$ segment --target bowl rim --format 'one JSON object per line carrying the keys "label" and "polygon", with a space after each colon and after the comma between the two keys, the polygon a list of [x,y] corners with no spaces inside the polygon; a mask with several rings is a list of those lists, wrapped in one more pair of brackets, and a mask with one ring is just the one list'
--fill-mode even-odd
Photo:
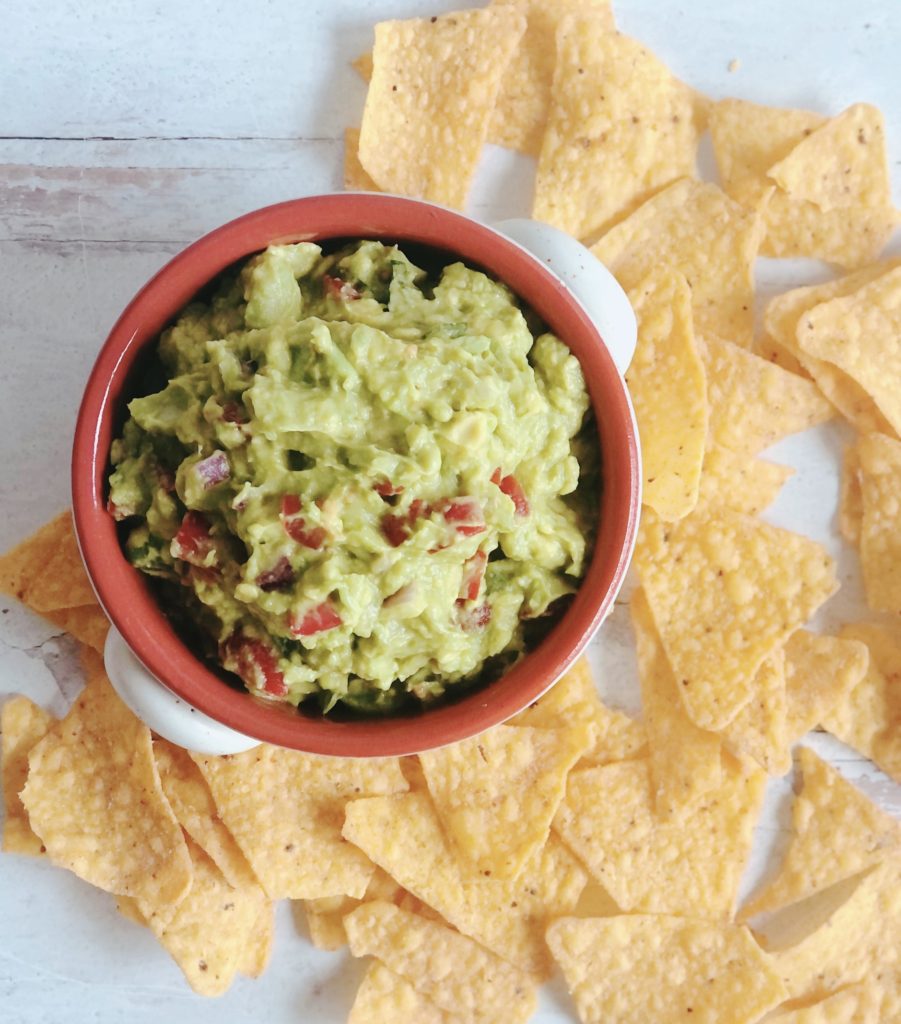
{"label": "bowl rim", "polygon": [[[174,256],[140,289],[115,322],[90,372],[76,421],[71,470],[73,516],[77,541],[98,600],[140,662],[173,693],[208,716],[254,739],[315,754],[341,756],[384,756],[414,753],[470,737],[513,716],[547,691],[578,657],[610,609],[627,571],[637,532],[640,488],[638,437],[628,392],[597,329],[568,288],[532,254],[499,232],[460,213],[422,201],[384,194],[343,192],[303,197],[257,209],[215,228]],[[423,245],[453,253],[508,284],[580,358],[597,421],[602,453],[603,482],[596,548],[570,607],[540,644],[497,680],[452,702],[417,714],[343,722],[305,716],[290,706],[267,701],[228,686],[183,644],[151,594],[145,577],[126,560],[104,497],[113,424],[128,372],[137,357],[198,291],[226,267],[275,243],[369,237]]]}

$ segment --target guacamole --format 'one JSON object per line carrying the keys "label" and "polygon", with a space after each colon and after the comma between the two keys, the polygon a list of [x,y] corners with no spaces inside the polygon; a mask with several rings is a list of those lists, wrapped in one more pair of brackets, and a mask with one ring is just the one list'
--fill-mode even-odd
{"label": "guacamole", "polygon": [[129,417],[111,451],[109,509],[122,526],[124,549],[136,568],[168,582],[167,595],[211,642],[219,662],[256,694],[329,711],[340,702],[356,710],[378,711],[437,699],[516,659],[525,649],[528,623],[574,589],[584,570],[596,504],[587,463],[598,454],[585,421],[589,403],[580,364],[560,340],[543,329],[505,286],[460,262],[420,270],[398,247],[363,240],[328,255],[311,243],[272,246],[221,277],[162,334],[158,347],[158,380],[128,404]]}

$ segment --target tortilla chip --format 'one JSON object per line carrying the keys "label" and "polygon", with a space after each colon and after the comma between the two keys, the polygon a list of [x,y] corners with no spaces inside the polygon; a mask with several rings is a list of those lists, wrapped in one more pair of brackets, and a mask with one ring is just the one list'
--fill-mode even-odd
{"label": "tortilla chip", "polygon": [[[850,879],[836,887],[850,889],[850,894],[822,922],[797,942],[787,947],[767,942],[767,947],[773,949],[772,964],[784,983],[790,999],[804,998],[810,1002],[844,986],[865,981],[877,974],[887,978],[901,969],[901,859],[896,856],[884,861],[867,874]],[[814,906],[832,893],[831,889],[810,901]]]}
{"label": "tortilla chip", "polygon": [[726,921],[731,918],[743,869],[750,850],[753,830],[762,800],[766,774],[725,754],[721,784],[703,794],[692,807],[688,822],[657,817],[648,762],[644,760],[571,771],[565,798],[554,821],[554,828],[623,911],[631,913],[679,914]]}
{"label": "tortilla chip", "polygon": [[851,690],[864,678],[869,662],[869,653],[865,644],[851,639],[817,635],[804,630],[799,630],[790,637],[785,646],[786,714],[787,743],[791,745],[820,723],[832,708],[846,700]]}
{"label": "tortilla chip", "polygon": [[163,739],[157,737],[152,744],[164,794],[181,826],[211,859],[229,883],[236,888],[257,883],[257,879],[235,840],[218,815],[213,797],[202,774],[187,752]]}
{"label": "tortilla chip", "polygon": [[238,962],[238,971],[245,976],[256,979],[262,975],[267,967],[271,958],[275,927],[274,916],[274,904],[266,901],[259,913],[250,935]]}
{"label": "tortilla chip", "polygon": [[759,515],[776,499],[785,483],[795,472],[792,467],[747,457],[707,440],[695,515],[705,510],[708,514],[718,507],[726,507],[751,516]]}
{"label": "tortilla chip", "polygon": [[750,352],[728,342],[707,336],[698,346],[707,376],[707,391],[710,404],[710,439],[714,443],[743,454],[754,455],[788,435],[808,429],[832,418],[835,410],[811,381],[788,372]]}
{"label": "tortilla chip", "polygon": [[753,1024],[784,998],[784,989],[767,958],[745,928],[682,919],[678,917],[638,915],[596,919],[563,918],[548,928],[547,943],[562,969],[583,1024],[637,1024],[641,1022],[688,1020],[712,1024]]}
{"label": "tortilla chip", "polygon": [[805,256],[824,259],[850,269],[860,267],[875,260],[896,225],[896,215],[889,205],[875,208],[863,205],[826,211],[814,203],[782,191],[767,174],[770,168],[789,156],[796,147],[828,122],[820,115],[804,111],[771,108],[741,100],[727,99],[712,105],[710,115],[710,126],[715,157],[725,191],[748,208],[760,211],[763,227],[761,255],[777,257]]}
{"label": "tortilla chip", "polygon": [[610,0],[492,0],[495,5],[504,4],[514,6],[528,18],[526,30],[505,72],[489,128],[488,137],[489,142],[535,156],[540,152],[548,116],[556,57],[556,33],[563,16],[571,12],[589,14],[606,30],[613,31],[615,27]]}
{"label": "tortilla chip", "polygon": [[755,341],[753,351],[768,361],[774,363],[789,372],[802,377],[810,377],[810,375],[795,354],[778,341],[765,334]]}
{"label": "tortilla chip", "polygon": [[39,613],[96,604],[94,593],[86,575],[75,538],[70,511],[66,510],[12,550],[0,557],[0,591],[16,598]]}
{"label": "tortilla chip", "polygon": [[346,128],[344,139],[344,189],[351,191],[379,191],[378,187],[363,167],[359,158],[359,148],[360,130],[355,128]]}
{"label": "tortilla chip", "polygon": [[892,1017],[880,1011],[887,1009],[884,1002],[886,994],[880,985],[863,982],[844,989],[812,1005],[776,1014],[772,1019],[772,1024],[877,1024],[881,1021],[891,1021]]}
{"label": "tortilla chip", "polygon": [[643,724],[614,709],[610,708],[601,701],[592,678],[589,663],[585,657],[580,657],[549,691],[510,721],[511,725],[547,728],[563,728],[581,724],[587,725],[595,731],[594,745],[584,754],[582,761],[586,764],[604,764],[643,755],[647,745],[647,735]]}
{"label": "tortilla chip", "polygon": [[764,660],[754,678],[754,695],[720,734],[725,746],[734,754],[751,758],[769,774],[781,776],[790,771],[792,764],[787,732],[787,705],[784,650],[779,649]]}
{"label": "tortilla chip", "polygon": [[855,380],[834,364],[816,358],[800,348],[797,337],[800,326],[808,313],[817,306],[834,299],[850,296],[864,286],[901,265],[901,259],[881,262],[826,284],[797,288],[776,297],[768,305],[765,312],[765,328],[776,341],[794,354],[817,383],[823,393],[836,407],[844,417],[863,433],[875,432],[893,433],[891,426],[874,401]]}
{"label": "tortilla chip", "polygon": [[732,720],[755,693],[754,677],[761,664],[837,590],[834,562],[822,546],[806,538],[722,508],[704,517],[691,516],[674,524],[662,524],[646,515],[641,527],[635,560],[663,646],[675,673],[689,715],[702,728],[719,731]]}
{"label": "tortilla chip", "polygon": [[379,189],[462,208],[478,162],[503,74],[526,27],[526,19],[515,7],[497,6],[483,9],[461,11],[431,18],[381,22],[376,25],[372,76],[363,113],[359,143],[359,160]]}
{"label": "tortilla chip", "polygon": [[843,454],[840,487],[838,517],[839,532],[846,541],[855,546],[859,546],[863,514],[863,497],[860,476],[860,460],[857,445],[846,445]]}
{"label": "tortilla chip", "polygon": [[365,904],[349,915],[345,921],[351,952],[355,956],[375,955],[433,1003],[465,1020],[490,1024],[502,1020],[507,1024],[527,1021],[536,1008],[535,986],[527,975],[469,938],[444,925],[401,910],[392,904],[382,901]]}
{"label": "tortilla chip", "polygon": [[7,852],[38,856],[44,853],[44,847],[39,837],[31,829],[27,814],[19,795],[25,785],[28,773],[28,758],[33,748],[55,722],[52,716],[24,696],[17,696],[5,701],[0,712],[0,731],[2,739],[2,786],[5,815],[3,824],[2,849]]}
{"label": "tortilla chip", "polygon": [[367,51],[351,61],[351,66],[355,69],[362,79],[368,83],[371,80],[373,71],[373,57],[371,51]]}
{"label": "tortilla chip", "polygon": [[696,349],[692,321],[690,288],[682,275],[664,267],[654,272],[628,294],[638,320],[638,341],[626,378],[640,434],[643,481],[642,500],[666,521],[678,520],[692,510],[697,502],[708,424],[705,372]]}
{"label": "tortilla chip", "polygon": [[346,802],[360,795],[403,792],[407,787],[396,758],[374,759],[345,759],[314,756],[263,744],[245,753],[221,757],[192,754],[212,793],[220,818],[233,836],[270,899],[305,899],[339,895],[363,896],[374,867],[367,858],[340,838]]}
{"label": "tortilla chip", "polygon": [[864,871],[901,851],[901,824],[882,811],[829,765],[807,748],[801,747],[797,753],[804,783],[793,804],[792,813],[794,836],[777,875],[742,907],[740,917],[744,919],[800,901],[845,879]]}
{"label": "tortilla chip", "polygon": [[846,210],[856,207],[891,208],[891,191],[885,142],[884,118],[879,110],[871,105],[858,103],[814,129],[799,142],[787,156],[769,168],[767,173],[789,196],[813,203],[823,211]]}
{"label": "tortilla chip", "polygon": [[388,968],[378,960],[374,960],[364,976],[356,995],[347,1024],[384,1024],[389,1021],[409,1021],[418,1024],[461,1024],[466,1018],[446,1013],[414,988],[411,984]]}
{"label": "tortilla chip", "polygon": [[860,554],[867,600],[871,608],[901,615],[901,476],[901,442],[880,434],[870,434],[859,439],[857,450],[860,466],[859,482],[863,513],[860,525]]}
{"label": "tortilla chip", "polygon": [[851,294],[822,303],[805,313],[800,319],[797,330],[798,344],[802,352],[835,366],[855,382],[870,397],[896,434],[901,435],[901,349],[897,342],[901,326],[901,266],[863,286]]}
{"label": "tortilla chip", "polygon": [[253,940],[258,921],[266,906],[266,898],[258,884],[234,889],[203,851],[188,838],[188,846],[193,867],[193,881],[188,892],[175,908],[149,900],[137,900],[138,908],[159,941],[176,962],[194,991],[204,996],[218,996],[229,988]]}
{"label": "tortilla chip", "polygon": [[397,880],[406,889],[440,913],[451,925],[523,970],[542,978],[549,975],[550,964],[543,938],[544,927],[551,918],[570,912],[577,903],[587,876],[572,856],[553,836],[515,880],[485,878],[457,858],[445,835],[427,794],[413,793],[404,795],[357,800],[348,804],[343,834]]}
{"label": "tortilla chip", "polygon": [[707,792],[722,784],[721,743],[717,734],[700,729],[688,716],[675,677],[661,645],[644,592],[639,588],[633,594],[630,607],[636,642],[643,711],[649,738],[650,756],[649,762],[656,812],[663,816],[681,814]]}
{"label": "tortilla chip", "polygon": [[435,809],[447,834],[465,859],[486,878],[514,878],[543,845],[549,833],[551,821],[563,796],[568,772],[591,745],[595,734],[586,726],[553,729],[500,725],[473,738],[419,755]]}
{"label": "tortilla chip", "polygon": [[65,718],[52,726],[30,753],[28,779],[21,796],[33,830],[39,835],[51,860],[105,891],[168,905],[176,905],[192,884],[191,859],[180,827],[164,795],[153,755],[149,730],[124,705],[103,675],[94,675]]}
{"label": "tortilla chip", "polygon": [[901,782],[901,643],[883,627],[865,623],[844,627],[840,635],[842,639],[856,640],[866,644],[869,651],[869,662],[866,674],[850,691],[845,699],[835,705],[821,717],[820,724],[839,739],[870,759],[897,781]]}
{"label": "tortilla chip", "polygon": [[694,174],[698,139],[706,118],[706,101],[678,79],[646,48],[630,37],[609,30],[605,22],[588,12],[582,15],[569,14],[560,21],[556,38],[557,54],[547,124],[539,158],[532,216],[580,238],[598,235],[635,210],[657,190],[682,176]]}
{"label": "tortilla chip", "polygon": [[103,652],[110,623],[97,603],[78,607],[58,609],[41,613],[46,618],[72,636],[81,643],[91,647],[99,653]]}
{"label": "tortilla chip", "polygon": [[694,328],[697,335],[714,335],[750,347],[753,335],[753,268],[760,240],[758,217],[730,199],[714,184],[685,179],[675,182],[646,202],[629,217],[604,235],[591,250],[612,271],[625,289],[633,288],[656,267],[665,264],[684,275],[691,288]]}

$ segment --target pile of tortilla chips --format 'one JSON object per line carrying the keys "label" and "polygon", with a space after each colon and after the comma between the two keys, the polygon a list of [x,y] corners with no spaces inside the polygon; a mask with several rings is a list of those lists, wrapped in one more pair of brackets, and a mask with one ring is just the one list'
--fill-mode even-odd
{"label": "pile of tortilla chips", "polygon": [[[107,626],[81,568],[65,514],[0,561],[0,587],[82,641],[87,687],[61,722],[20,696],[3,705],[4,850],[43,856],[114,895],[122,914],[151,929],[200,994],[219,995],[239,973],[259,976],[271,950],[273,900],[302,900],[313,944],[371,958],[350,1014],[350,1024],[525,1022],[535,1009],[539,984],[561,969],[582,1022],[885,1022],[901,1019],[901,826],[798,740],[820,726],[901,780],[901,264],[876,261],[894,225],[881,114],[861,103],[834,117],[701,97],[637,42],[618,33],[606,0],[496,0],[486,8],[376,26],[374,50],[355,65],[371,83],[360,130],[348,130],[346,184],[463,205],[485,140],[538,157],[534,215],[588,241],[629,293],[639,324],[638,346],[627,376],[642,439],[645,502],[635,562],[639,584],[630,599],[643,714],[635,720],[601,702],[584,660],[518,717],[475,738],[415,757],[371,761],[326,759],[266,746],[229,758],[192,754],[152,735],[116,697],[97,658]],[[834,637],[803,628],[838,588],[835,563],[821,545],[759,519],[792,472],[758,457],[770,444],[840,414],[858,433],[845,453],[838,519],[843,537],[858,550],[873,621],[848,624]],[[768,779],[791,771],[795,747],[801,776],[792,808],[792,838],[779,867],[740,908],[737,901]],[[773,298],[755,343],[753,270],[759,254],[820,256],[852,273]],[[723,187],[695,177],[697,140],[709,126]]]}

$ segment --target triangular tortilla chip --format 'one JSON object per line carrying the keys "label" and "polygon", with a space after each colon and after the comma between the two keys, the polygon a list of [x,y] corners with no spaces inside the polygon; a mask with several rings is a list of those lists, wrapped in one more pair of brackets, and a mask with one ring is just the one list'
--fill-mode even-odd
{"label": "triangular tortilla chip", "polygon": [[551,969],[543,937],[544,929],[550,919],[573,910],[588,878],[574,858],[553,835],[515,880],[485,878],[459,859],[446,838],[427,794],[411,793],[406,795],[355,800],[348,804],[343,834],[410,892],[440,913],[451,925],[530,974],[545,978]]}
{"label": "triangular tortilla chip", "polygon": [[885,143],[884,117],[877,108],[867,104],[856,104],[817,127],[797,144],[789,154],[769,168],[768,175],[787,193],[795,198],[811,202],[824,211],[862,206],[876,208],[891,207],[891,189]]}
{"label": "triangular tortilla chip", "polygon": [[362,166],[380,189],[462,208],[475,171],[504,72],[526,27],[526,19],[515,7],[500,6],[460,11],[430,18],[380,22],[376,25],[372,75],[360,128],[359,156]]}
{"label": "triangular tortilla chip", "polygon": [[626,378],[640,434],[643,480],[642,500],[664,520],[672,521],[687,514],[696,506],[707,433],[708,417],[705,373],[695,345],[691,308],[691,291],[683,275],[666,268],[654,272],[628,293],[638,321],[638,341]]}
{"label": "triangular tortilla chip", "polygon": [[56,721],[52,716],[24,696],[17,696],[5,701],[0,712],[0,732],[2,736],[2,786],[5,815],[3,824],[2,849],[6,852],[37,856],[43,855],[44,849],[41,840],[31,829],[26,812],[19,795],[26,782],[28,771],[28,760],[30,752]]}
{"label": "triangular tortilla chip", "polygon": [[672,668],[664,652],[643,590],[639,589],[633,593],[630,607],[636,642],[643,711],[649,738],[650,766],[656,811],[662,816],[677,815],[690,808],[705,793],[721,784],[721,742],[717,734],[700,729],[687,714]]}
{"label": "triangular tortilla chip", "polygon": [[192,754],[212,793],[220,817],[235,840],[270,898],[304,899],[338,895],[363,896],[374,868],[370,860],[340,838],[346,803],[360,795],[402,792],[408,788],[396,758],[356,759],[320,757],[282,748],[262,745],[244,753],[222,757]]}
{"label": "triangular tortilla chip", "polygon": [[583,1024],[632,1024],[680,1020],[727,1024],[753,1024],[784,998],[784,989],[768,960],[745,928],[666,916],[633,915],[596,919],[563,918],[548,928],[547,942],[561,968]]}
{"label": "triangular tortilla chip", "polygon": [[901,823],[882,811],[829,765],[803,746],[797,754],[802,775],[802,789],[793,802],[792,813],[794,836],[777,875],[742,907],[740,917],[744,919],[803,900],[845,879],[864,871],[901,851]]}
{"label": "triangular tortilla chip", "polygon": [[378,960],[373,960],[364,976],[357,992],[346,1024],[383,1024],[388,1021],[406,1021],[418,1024],[462,1024],[462,1019],[445,1012],[419,992],[406,980],[388,968]]}
{"label": "triangular tortilla chip", "polygon": [[901,327],[901,266],[866,284],[851,294],[822,303],[805,313],[797,326],[797,341],[802,352],[835,366],[857,384],[873,401],[896,435],[901,435],[901,353],[897,340]]}
{"label": "triangular tortilla chip", "polygon": [[582,657],[540,698],[510,721],[510,725],[556,728],[584,724],[595,731],[594,745],[583,755],[583,763],[599,765],[641,756],[647,747],[647,735],[644,725],[625,714],[609,707],[601,701],[595,686],[587,659]]}
{"label": "triangular tortilla chip", "polygon": [[213,797],[202,774],[187,752],[163,739],[157,737],[152,745],[164,793],[175,815],[182,827],[213,861],[229,883],[236,888],[257,883],[257,879],[233,837],[219,817]]}
{"label": "triangular tortilla chip", "polygon": [[840,634],[841,639],[857,640],[866,644],[870,657],[866,673],[843,700],[821,717],[820,724],[839,739],[872,760],[886,773],[901,783],[901,643],[885,629],[876,625],[860,623],[843,628]]}
{"label": "triangular tortilla chip", "polygon": [[673,667],[688,713],[700,727],[716,731],[727,725],[754,694],[754,676],[764,659],[782,644],[837,588],[834,562],[822,546],[806,538],[723,508],[705,516],[690,516],[674,524],[661,524],[651,516],[644,517],[636,550],[636,564],[663,646]]}
{"label": "triangular tortilla chip", "polygon": [[784,775],[791,769],[792,763],[787,732],[787,705],[784,650],[779,649],[765,659],[755,675],[753,696],[721,733],[723,743],[734,755],[750,757],[771,775]]}
{"label": "triangular tortilla chip", "polygon": [[72,526],[71,512],[66,510],[31,536],[0,558],[0,591],[16,598],[39,613],[96,604],[94,593],[84,569]]}
{"label": "triangular tortilla chip", "polygon": [[533,216],[580,238],[598,235],[637,208],[657,190],[682,176],[694,174],[699,133],[703,130],[707,102],[679,79],[638,41],[610,29],[590,11],[562,18],[557,33],[557,57],[546,130],[538,162]]}
{"label": "triangular tortilla chip", "polygon": [[901,490],[901,442],[881,434],[872,434],[860,438],[857,447],[862,514],[860,525],[860,555],[868,606],[876,610],[901,614]]}
{"label": "triangular tortilla chip", "polygon": [[707,392],[710,405],[710,438],[712,442],[739,453],[753,455],[786,436],[809,428],[832,418],[835,410],[813,383],[727,341],[706,337],[698,346],[707,376]]}
{"label": "triangular tortilla chip", "polygon": [[695,513],[724,506],[751,516],[757,516],[775,500],[785,483],[795,472],[792,467],[748,457],[709,441],[706,446],[698,497]]}
{"label": "triangular tortilla chip", "polygon": [[458,851],[485,877],[514,878],[525,864],[545,843],[554,814],[564,793],[567,773],[592,744],[593,732],[586,726],[551,729],[500,725],[475,737],[419,755],[437,814]]}
{"label": "triangular tortilla chip", "polygon": [[753,333],[753,268],[760,241],[759,218],[731,199],[715,185],[685,177],[657,193],[621,223],[615,226],[592,247],[592,251],[615,275],[624,288],[633,288],[656,267],[665,264],[684,275],[691,288],[695,334],[720,336],[749,348]]}
{"label": "triangular tortilla chip", "polygon": [[526,974],[486,949],[477,942],[445,925],[401,910],[389,902],[377,901],[365,904],[347,916],[345,922],[351,953],[356,957],[375,955],[436,1005],[467,1020],[489,1022],[502,1020],[507,1024],[526,1022],[535,1010],[536,994],[534,985]]}
{"label": "triangular tortilla chip", "polygon": [[645,759],[570,772],[566,796],[554,820],[554,828],[625,912],[673,914],[722,920],[731,918],[741,875],[748,855],[766,780],[764,773],[724,755],[722,784],[705,792],[692,807],[688,820],[659,818],[655,811],[648,763]]}
{"label": "triangular tortilla chip", "polygon": [[609,32],[615,28],[610,0],[492,0],[495,5],[505,4],[515,6],[527,17],[527,28],[505,72],[489,128],[487,141],[534,156],[539,155],[547,121],[556,57],[556,31],[563,16],[571,12],[590,14]]}
{"label": "triangular tortilla chip", "polygon": [[799,907],[816,919],[817,904],[831,902],[833,892],[844,890],[842,902],[798,940],[790,945],[768,939],[764,947],[771,949],[773,966],[784,982],[789,998],[814,1001],[841,987],[866,980],[877,974],[887,978],[901,970],[901,858],[893,856],[862,876],[857,876],[819,894]]}
{"label": "triangular tortilla chip", "polygon": [[814,634],[804,630],[799,630],[790,637],[785,646],[785,666],[787,706],[786,719],[787,742],[790,746],[819,724],[832,708],[844,701],[851,690],[864,678],[869,662],[869,654],[865,644],[851,639]]}

